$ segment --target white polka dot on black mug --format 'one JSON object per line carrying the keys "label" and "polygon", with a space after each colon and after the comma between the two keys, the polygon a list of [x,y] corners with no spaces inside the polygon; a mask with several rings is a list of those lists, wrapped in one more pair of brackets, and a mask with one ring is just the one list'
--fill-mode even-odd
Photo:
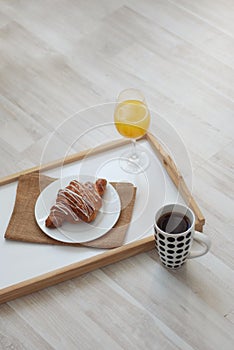
{"label": "white polka dot on black mug", "polygon": [[[167,204],[159,209],[156,213],[154,227],[155,245],[162,263],[166,267],[170,269],[176,269],[180,267],[185,263],[187,259],[195,258],[204,255],[209,251],[211,243],[210,239],[205,234],[195,231],[195,215],[191,209],[181,204]],[[192,248],[193,239],[202,244],[201,248],[194,251]]]}

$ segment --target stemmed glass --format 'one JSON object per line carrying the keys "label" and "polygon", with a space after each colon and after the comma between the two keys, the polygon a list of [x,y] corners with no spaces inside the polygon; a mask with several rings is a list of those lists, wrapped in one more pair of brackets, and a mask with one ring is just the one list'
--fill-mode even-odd
{"label": "stemmed glass", "polygon": [[114,119],[116,128],[121,135],[132,140],[132,149],[122,154],[120,158],[120,165],[123,170],[130,173],[139,173],[144,171],[148,167],[149,163],[149,158],[147,154],[144,149],[140,146],[136,144],[136,140],[144,135],[147,131],[149,127],[150,121],[150,114],[146,104],[145,99],[143,95],[139,90],[131,88],[124,90],[119,94],[116,105],[114,115]]}

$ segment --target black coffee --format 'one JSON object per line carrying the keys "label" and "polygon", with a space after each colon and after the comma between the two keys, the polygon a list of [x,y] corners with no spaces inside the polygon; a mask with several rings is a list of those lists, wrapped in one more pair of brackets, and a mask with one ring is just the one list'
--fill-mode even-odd
{"label": "black coffee", "polygon": [[188,217],[180,213],[174,212],[164,213],[157,221],[157,226],[163,231],[167,233],[176,234],[178,234],[186,231],[191,227],[191,223]]}

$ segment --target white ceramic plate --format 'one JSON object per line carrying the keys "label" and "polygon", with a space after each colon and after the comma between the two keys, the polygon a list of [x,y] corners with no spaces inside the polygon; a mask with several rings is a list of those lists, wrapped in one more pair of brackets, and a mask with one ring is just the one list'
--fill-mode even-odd
{"label": "white ceramic plate", "polygon": [[70,243],[82,243],[91,241],[102,236],[110,230],[117,221],[120,215],[121,205],[119,195],[113,186],[109,183],[107,183],[106,190],[104,194],[102,206],[97,215],[96,219],[90,223],[80,222],[76,224],[72,224],[67,222],[63,223],[62,227],[50,229],[45,226],[45,221],[50,212],[50,208],[54,205],[57,195],[59,189],[64,188],[68,185],[70,181],[76,179],[82,182],[90,181],[95,182],[95,178],[91,176],[81,175],[73,175],[59,179],[49,185],[42,191],[37,200],[35,207],[35,214],[36,222],[44,233],[50,237],[59,241]]}

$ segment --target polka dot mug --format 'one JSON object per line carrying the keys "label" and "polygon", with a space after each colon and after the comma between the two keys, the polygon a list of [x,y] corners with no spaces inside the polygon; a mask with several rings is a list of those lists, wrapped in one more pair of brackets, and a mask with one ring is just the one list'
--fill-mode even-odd
{"label": "polka dot mug", "polygon": [[[170,269],[175,269],[180,267],[185,263],[187,259],[195,258],[204,255],[209,251],[211,243],[210,239],[205,234],[195,231],[195,216],[191,209],[181,204],[167,204],[159,209],[156,214],[154,228],[155,234],[155,244],[161,261],[164,266]],[[191,249],[193,241],[193,239],[199,242],[202,246],[196,250]]]}

